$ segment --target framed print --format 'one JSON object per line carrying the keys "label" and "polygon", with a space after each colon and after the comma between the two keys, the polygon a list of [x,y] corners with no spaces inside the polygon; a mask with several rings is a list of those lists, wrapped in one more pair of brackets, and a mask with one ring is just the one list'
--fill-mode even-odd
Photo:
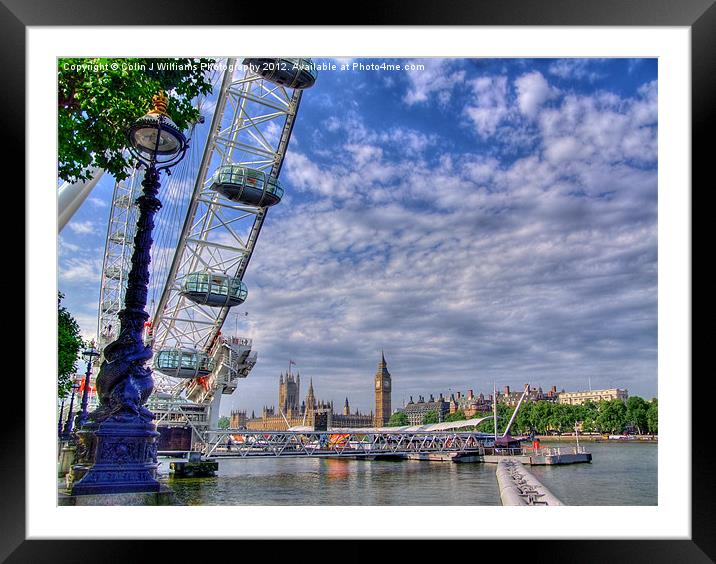
{"label": "framed print", "polygon": [[[129,539],[142,540],[141,550],[155,556],[176,540],[473,540],[499,550],[506,541],[557,560],[708,561],[715,557],[707,427],[693,416],[707,411],[702,381],[691,375],[691,178],[705,166],[705,133],[714,95],[714,3],[643,2],[462,6],[416,3],[409,12],[390,4],[361,8],[353,23],[271,20],[239,5],[230,18],[219,3],[157,7],[76,2],[27,4],[3,0],[4,120],[12,142],[8,161],[18,163],[24,139],[28,252],[26,292],[26,389],[9,403],[25,412],[8,418],[3,557],[11,562],[103,558],[136,551]],[[75,355],[55,375],[55,306],[59,311],[58,363],[71,340]],[[54,177],[58,198],[42,193]]]}

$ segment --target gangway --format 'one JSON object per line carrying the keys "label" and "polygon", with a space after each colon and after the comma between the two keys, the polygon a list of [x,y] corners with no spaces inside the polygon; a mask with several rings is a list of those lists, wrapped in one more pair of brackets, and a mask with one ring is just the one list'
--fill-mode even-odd
{"label": "gangway", "polygon": [[[494,447],[494,437],[490,434],[466,431],[359,431],[355,432],[331,431],[232,431],[208,431],[207,435],[213,435],[205,455],[206,459],[265,457],[307,457],[312,458],[357,457],[364,458],[387,457],[401,457],[418,453],[433,453],[484,454],[484,449]],[[226,445],[231,437],[231,446]]]}

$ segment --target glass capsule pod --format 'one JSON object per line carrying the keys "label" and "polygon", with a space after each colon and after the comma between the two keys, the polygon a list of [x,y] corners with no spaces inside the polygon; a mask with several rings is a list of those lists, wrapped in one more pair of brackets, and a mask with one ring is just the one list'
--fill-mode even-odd
{"label": "glass capsule pod", "polygon": [[247,288],[241,279],[221,273],[204,272],[190,273],[183,279],[181,287],[181,293],[192,301],[198,304],[216,307],[232,307],[244,302],[248,293]]}
{"label": "glass capsule pod", "polygon": [[247,58],[243,60],[243,64],[250,67],[251,71],[265,79],[276,84],[287,87],[297,89],[303,89],[310,88],[315,82],[317,76],[317,72],[310,58]]}
{"label": "glass capsule pod", "polygon": [[209,375],[213,369],[213,361],[206,353],[191,349],[169,348],[158,351],[154,358],[153,368],[159,372],[168,376],[179,378],[195,378]]}
{"label": "glass capsule pod", "polygon": [[126,236],[125,232],[120,230],[115,232],[110,236],[110,240],[113,242],[122,243],[126,240]]}
{"label": "glass capsule pod", "polygon": [[101,309],[103,313],[117,313],[120,308],[116,301],[110,300],[104,300],[101,305]]}
{"label": "glass capsule pod", "polygon": [[278,179],[258,170],[235,164],[220,166],[213,175],[210,188],[218,192],[230,200],[257,207],[268,207],[279,203],[284,193],[284,189]]}
{"label": "glass capsule pod", "polygon": [[126,195],[122,195],[116,199],[115,205],[118,207],[123,208],[129,208],[131,203],[130,197]]}
{"label": "glass capsule pod", "polygon": [[117,280],[121,278],[124,273],[120,267],[112,266],[114,267],[109,267],[105,270],[105,274],[106,278]]}

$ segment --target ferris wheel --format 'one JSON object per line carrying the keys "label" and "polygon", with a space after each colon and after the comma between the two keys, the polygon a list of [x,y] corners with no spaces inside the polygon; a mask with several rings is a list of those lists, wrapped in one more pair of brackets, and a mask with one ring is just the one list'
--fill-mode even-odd
{"label": "ferris wheel", "polygon": [[[200,161],[195,146],[181,169],[169,178],[166,191],[169,210],[157,230],[157,247],[153,249],[151,281],[155,294],[145,334],[146,343],[152,345],[155,392],[149,407],[158,415],[159,423],[185,420],[197,427],[216,427],[220,395],[233,393],[238,379],[248,376],[258,357],[249,338],[222,335],[221,329],[231,309],[243,303],[251,292],[242,281],[270,207],[280,203],[284,190],[279,177],[297,115],[303,90],[313,85],[317,75],[310,59],[244,59],[242,64],[229,57],[216,96],[215,107]],[[136,218],[133,202],[140,190],[138,179],[132,177],[115,185],[105,250],[98,322],[99,345],[104,346],[113,340],[117,314],[122,307]],[[170,261],[168,249],[174,249]]]}

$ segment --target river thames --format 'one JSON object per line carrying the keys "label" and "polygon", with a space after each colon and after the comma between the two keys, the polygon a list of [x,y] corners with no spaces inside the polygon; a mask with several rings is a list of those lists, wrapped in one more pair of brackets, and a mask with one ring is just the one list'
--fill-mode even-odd
{"label": "river thames", "polygon": [[[501,505],[494,464],[404,461],[371,461],[340,459],[313,459],[299,458],[269,459],[221,459],[217,476],[208,478],[174,478],[168,474],[168,464],[164,461],[159,468],[163,479],[174,491],[179,501],[186,505],[483,505]],[[657,444],[637,443],[598,442],[584,444],[593,455],[593,463],[556,466],[532,466],[529,471],[567,505],[657,505]]]}

